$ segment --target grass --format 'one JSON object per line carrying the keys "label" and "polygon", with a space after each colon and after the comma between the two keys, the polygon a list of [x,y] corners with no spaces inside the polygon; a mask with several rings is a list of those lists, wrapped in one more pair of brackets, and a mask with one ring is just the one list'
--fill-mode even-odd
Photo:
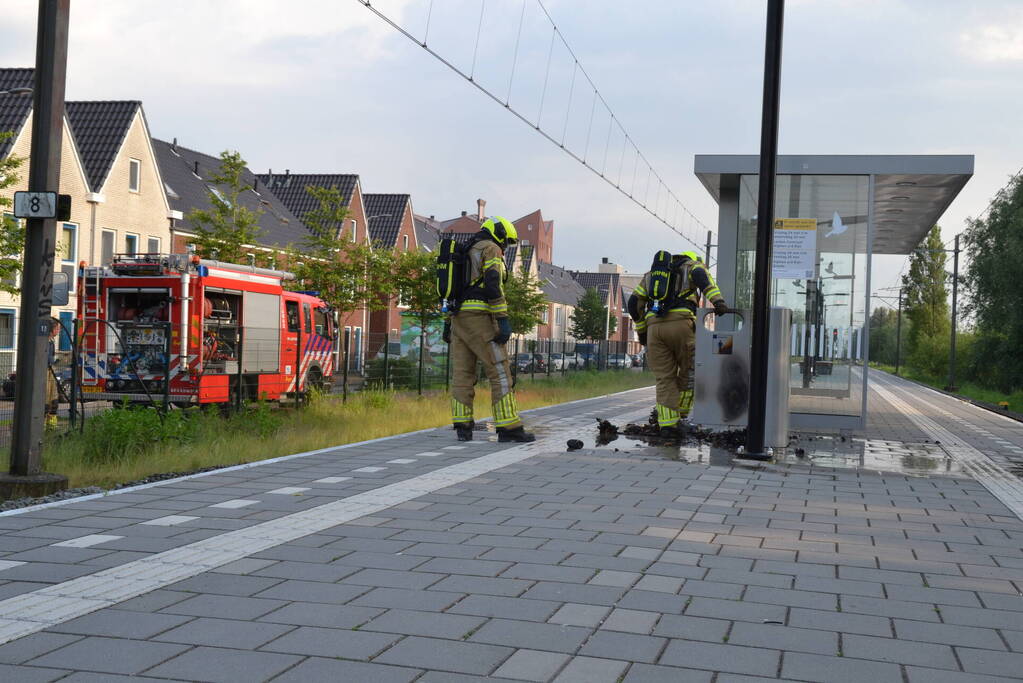
{"label": "grass", "polygon": [[[997,405],[1002,402],[1008,402],[1008,410],[1023,414],[1023,390],[1018,390],[1009,394],[990,389],[971,382],[957,381],[957,394],[975,400]],[[900,369],[900,376],[943,390],[947,384],[947,376],[940,377],[928,374],[904,365]],[[894,366],[888,365],[871,363],[872,367],[894,374]]]}
{"label": "grass", "polygon": [[[68,475],[71,487],[98,486],[106,488],[122,483],[139,480],[158,473],[192,471],[208,467],[244,463],[450,424],[448,393],[437,391],[418,396],[413,392],[367,392],[351,395],[345,404],[336,396],[322,397],[301,410],[274,410],[261,403],[244,413],[225,418],[199,411],[173,412],[162,423],[152,409],[106,411],[89,419],[83,434],[75,433],[47,442],[43,457],[45,470]],[[523,410],[652,385],[654,377],[648,372],[599,372],[587,371],[556,378],[520,379],[516,391],[517,406]],[[474,412],[480,417],[490,415],[489,388],[485,383],[477,386]]]}

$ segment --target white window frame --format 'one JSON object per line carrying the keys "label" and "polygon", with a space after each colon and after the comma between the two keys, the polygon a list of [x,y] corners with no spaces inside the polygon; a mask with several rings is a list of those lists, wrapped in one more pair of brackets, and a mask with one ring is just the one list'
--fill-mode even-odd
{"label": "white window frame", "polygon": [[[139,252],[139,235],[134,233],[125,233],[124,249],[124,253],[130,255],[137,255]],[[134,239],[135,243],[134,251],[129,251],[128,247],[128,243],[129,239]]]}
{"label": "white window frame", "polygon": [[357,221],[353,219],[350,223],[350,241],[354,243],[357,241]]}
{"label": "white window frame", "polygon": [[545,325],[549,323],[549,310],[550,309],[546,308],[542,310],[542,318],[541,323]]}
{"label": "white window frame", "polygon": [[99,260],[102,262],[98,265],[105,266],[110,264],[108,263],[103,263],[103,235],[108,234],[112,236],[110,253],[111,261],[116,252],[117,231],[112,229],[101,229],[101,238],[99,243],[100,251]]}
{"label": "white window frame", "polygon": [[403,235],[403,249],[404,251],[408,251],[409,242],[409,238],[408,235]]}
{"label": "white window frame", "polygon": [[76,223],[68,221],[59,222],[61,250],[63,247],[63,231],[69,227],[74,231],[71,248],[72,252],[70,255],[61,255],[60,264],[63,271],[63,266],[72,265],[71,273],[69,280],[69,286],[72,293],[76,291],[76,279],[77,269],[75,268],[77,261],[77,250],[80,233],[80,226]]}
{"label": "white window frame", "polygon": [[[131,193],[139,193],[141,185],[141,161],[133,158],[129,158],[129,171],[128,188]],[[134,168],[135,185],[133,188],[132,181],[133,170]]]}
{"label": "white window frame", "polygon": [[[155,253],[157,254],[162,253],[162,241],[160,237],[147,236],[147,253]],[[154,240],[156,243],[156,248],[155,252],[150,249],[151,244]]]}

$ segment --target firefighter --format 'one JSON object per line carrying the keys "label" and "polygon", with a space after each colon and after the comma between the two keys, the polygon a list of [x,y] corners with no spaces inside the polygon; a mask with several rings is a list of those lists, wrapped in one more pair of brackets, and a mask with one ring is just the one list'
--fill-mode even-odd
{"label": "firefighter", "polygon": [[[641,345],[647,347],[647,363],[656,375],[656,412],[661,434],[667,437],[676,437],[680,435],[678,427],[680,420],[688,418],[693,402],[693,375],[695,344],[695,320],[701,294],[710,301],[717,315],[727,312],[727,306],[714,280],[696,253],[688,251],[670,257],[670,279],[664,278],[667,288],[651,286],[658,273],[656,267],[645,274],[628,301],[628,310],[633,320]],[[660,300],[654,299],[651,293],[659,289],[665,292]]]}
{"label": "firefighter", "polygon": [[512,379],[506,345],[512,334],[504,292],[506,276],[503,252],[505,247],[517,241],[517,231],[510,221],[497,216],[484,222],[468,253],[468,279],[456,312],[445,322],[444,339],[449,344],[452,367],[451,399],[452,419],[459,442],[472,440],[474,422],[473,415],[477,360],[481,363],[490,383],[494,417],[499,442],[530,442],[535,440],[534,435],[525,431],[518,415],[512,390]]}

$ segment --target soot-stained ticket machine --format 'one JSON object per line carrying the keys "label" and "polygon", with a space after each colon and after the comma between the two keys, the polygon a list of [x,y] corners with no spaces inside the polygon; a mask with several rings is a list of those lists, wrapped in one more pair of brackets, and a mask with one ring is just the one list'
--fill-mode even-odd
{"label": "soot-stained ticket machine", "polygon": [[[748,310],[714,318],[713,329],[707,327],[714,309],[702,309],[697,313],[696,334],[693,422],[712,429],[746,428],[748,421],[749,387],[750,378],[751,315]],[[771,310],[765,445],[774,448],[787,447],[789,426],[789,386],[790,376],[789,347],[791,343],[791,310],[774,306]]]}

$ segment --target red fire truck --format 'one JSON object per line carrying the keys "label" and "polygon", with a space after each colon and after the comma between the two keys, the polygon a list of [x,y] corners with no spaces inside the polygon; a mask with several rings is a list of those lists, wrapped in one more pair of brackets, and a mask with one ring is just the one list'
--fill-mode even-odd
{"label": "red fire truck", "polygon": [[313,294],[285,290],[281,283],[294,277],[287,272],[201,259],[193,255],[116,255],[110,266],[80,266],[78,283],[79,363],[83,398],[98,400],[168,402],[179,405],[223,403],[240,400],[296,398],[312,388],[329,384],[336,366],[337,326],[332,310]]}

